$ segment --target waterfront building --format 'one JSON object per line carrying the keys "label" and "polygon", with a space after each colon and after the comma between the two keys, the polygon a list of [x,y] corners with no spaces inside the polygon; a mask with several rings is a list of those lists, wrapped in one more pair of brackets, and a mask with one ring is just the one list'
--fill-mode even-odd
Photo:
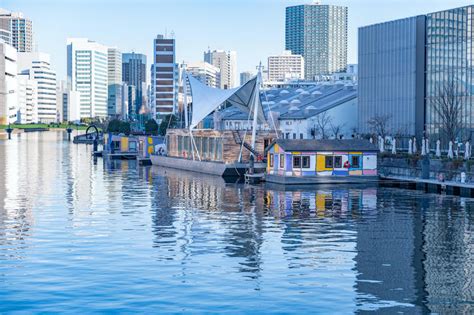
{"label": "waterfront building", "polygon": [[38,116],[38,102],[37,85],[37,81],[32,78],[30,74],[17,74],[18,100],[17,123],[25,124],[36,123],[39,121]]}
{"label": "waterfront building", "polygon": [[220,69],[220,89],[228,89],[236,87],[237,61],[237,55],[235,51],[213,50],[214,51],[209,50],[206,52],[204,52],[204,61]]}
{"label": "waterfront building", "polygon": [[246,83],[255,76],[252,72],[248,71],[245,71],[240,73],[240,85],[242,85]]}
{"label": "waterfront building", "polygon": [[138,53],[133,52],[129,53],[122,53],[122,81],[128,85],[132,85],[136,87],[136,98],[135,103],[128,107],[130,111],[128,114],[138,114],[143,106],[148,106],[146,99],[146,55]]}
{"label": "waterfront building", "polygon": [[206,62],[200,62],[186,63],[186,69],[187,73],[191,75],[197,79],[204,84],[210,87],[219,88],[220,86],[220,69]]}
{"label": "waterfront building", "polygon": [[116,48],[109,47],[108,50],[108,117],[117,117],[121,114],[120,112],[122,107],[121,103],[122,97],[121,99],[122,77],[122,53]]}
{"label": "waterfront building", "polygon": [[17,87],[17,52],[15,48],[8,44],[0,42],[0,125],[3,125],[16,122],[17,116],[18,105]]}
{"label": "waterfront building", "polygon": [[293,54],[288,50],[281,53],[283,54],[277,55],[269,56],[267,61],[268,77],[268,81],[282,81],[304,79],[304,60],[302,56]]}
{"label": "waterfront building", "polygon": [[38,105],[37,109],[38,113],[38,121],[44,123],[56,122],[58,119],[57,94],[57,89],[56,72],[51,68],[50,55],[45,53],[37,52],[27,52],[23,53],[18,53],[18,73],[30,75],[31,78],[37,81],[37,95]]}
{"label": "waterfront building", "polygon": [[178,100],[178,68],[175,59],[176,50],[175,39],[171,38],[166,38],[162,35],[157,35],[153,43],[153,54],[154,58],[151,68],[152,100],[152,105],[155,109],[154,111],[157,117],[162,117],[167,115],[176,113]]}
{"label": "waterfront building", "polygon": [[[304,82],[308,84],[290,84],[280,87],[273,87],[261,92],[260,100],[267,119],[266,123],[258,125],[261,130],[277,130],[283,139],[302,139],[341,138],[347,139],[355,137],[357,133],[358,97],[357,86],[353,84],[332,83],[328,82],[322,83]],[[251,128],[248,118],[248,114],[236,107],[232,106],[214,114],[214,127],[228,130],[247,130]]]}
{"label": "waterfront building", "polygon": [[67,64],[68,86],[71,90],[80,92],[80,114],[81,118],[106,118],[108,112],[107,108],[108,90],[108,48],[103,45],[85,38],[69,38],[67,41]]}
{"label": "waterfront building", "polygon": [[472,71],[473,50],[469,48],[471,44],[470,26],[473,21],[474,5],[362,27],[359,30],[359,133],[370,133],[367,121],[373,117],[388,116],[387,131],[390,133],[421,137],[425,134],[437,139],[441,134],[441,119],[433,107],[433,103],[441,97],[440,90],[451,82],[456,83],[459,94],[454,96],[462,103],[462,119],[463,138],[469,139],[474,126],[472,107],[472,92],[470,87],[474,85],[474,79],[471,75]]}
{"label": "waterfront building", "polygon": [[121,118],[125,120],[127,120],[129,116],[128,117],[129,111],[129,91],[128,84],[125,82],[122,83],[121,94],[121,106],[122,104],[121,113]]}
{"label": "waterfront building", "polygon": [[370,119],[376,117],[391,116],[387,126],[391,133],[396,133],[408,135],[421,135],[423,130],[424,84],[424,48],[425,16],[418,16],[359,28],[359,133],[371,133],[370,128],[367,123]]}
{"label": "waterfront building", "polygon": [[33,52],[33,32],[32,21],[19,12],[11,12],[0,8],[0,38],[4,40],[6,43],[10,43],[18,52]]}
{"label": "waterfront building", "polygon": [[356,64],[348,64],[347,66],[347,70],[343,72],[334,73],[331,77],[331,82],[336,83],[336,82],[340,82],[348,84],[352,83],[356,83],[358,79],[358,65]]}
{"label": "waterfront building", "polygon": [[377,176],[377,154],[378,148],[367,140],[352,139],[344,140],[296,140],[278,139],[271,144],[267,150],[267,172],[266,181],[284,184],[306,184],[322,182],[358,182],[363,181],[365,177],[373,178]]}
{"label": "waterfront building", "polygon": [[66,122],[79,122],[81,117],[80,116],[80,95],[78,91],[75,91],[66,89],[66,90],[62,92],[62,120]]}
{"label": "waterfront building", "polygon": [[285,39],[285,48],[295,54],[303,56],[305,64],[305,78],[309,81],[321,76],[328,76],[337,72],[345,71],[347,64],[347,29],[348,11],[347,7],[331,5],[323,5],[318,2],[310,4],[291,6],[286,8]]}

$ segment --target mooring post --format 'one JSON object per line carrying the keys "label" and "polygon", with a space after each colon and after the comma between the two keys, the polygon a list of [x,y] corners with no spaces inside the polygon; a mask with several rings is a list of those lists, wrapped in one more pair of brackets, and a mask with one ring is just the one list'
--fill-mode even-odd
{"label": "mooring post", "polygon": [[68,136],[68,141],[71,141],[71,137],[72,129],[73,128],[69,127],[65,130],[67,130]]}
{"label": "mooring post", "polygon": [[11,134],[13,131],[13,129],[9,126],[6,130],[6,131],[8,134],[8,139],[11,140]]}

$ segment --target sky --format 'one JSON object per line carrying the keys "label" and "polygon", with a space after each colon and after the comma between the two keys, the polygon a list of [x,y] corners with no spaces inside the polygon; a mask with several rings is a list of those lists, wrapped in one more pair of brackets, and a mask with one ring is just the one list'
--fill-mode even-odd
{"label": "sky", "polygon": [[[173,34],[176,40],[177,62],[185,61],[190,62],[202,60],[204,50],[210,49],[236,50],[238,72],[247,71],[255,72],[256,67],[261,60],[264,65],[268,56],[281,53],[284,49],[285,7],[293,5],[312,3],[312,0],[0,0],[0,7],[8,10],[21,12],[33,21],[34,39],[38,51],[51,54],[52,67],[57,71],[58,79],[66,80],[66,38],[71,37],[86,37],[105,45],[118,48],[123,52],[133,51],[146,54],[148,70],[152,57],[153,39],[158,34]],[[362,26],[472,4],[470,0],[322,0],[321,3],[347,6],[349,11],[348,39],[348,63],[357,63],[357,29]]]}

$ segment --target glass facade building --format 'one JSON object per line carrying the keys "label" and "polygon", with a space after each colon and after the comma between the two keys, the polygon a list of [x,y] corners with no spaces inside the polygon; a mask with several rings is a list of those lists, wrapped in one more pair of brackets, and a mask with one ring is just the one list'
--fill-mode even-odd
{"label": "glass facade building", "polygon": [[322,76],[327,76],[337,72],[342,72],[346,70],[347,64],[347,27],[348,11],[347,7],[330,5],[323,5],[316,3],[312,4],[292,6],[286,8],[285,35],[285,42],[286,50],[290,50],[294,54],[303,56],[305,61],[305,78],[309,80],[313,80]]}
{"label": "glass facade building", "polygon": [[132,52],[133,53],[126,53],[122,54],[122,81],[126,83],[129,86],[134,86],[136,90],[136,97],[134,103],[129,104],[129,115],[138,114],[142,106],[147,104],[143,104],[146,98],[145,96],[146,90],[146,55]]}
{"label": "glass facade building", "polygon": [[449,91],[453,92],[453,102],[461,102],[461,131],[457,138],[462,141],[472,138],[471,134],[474,129],[473,92],[474,85],[473,72],[473,37],[474,5],[464,7],[428,14],[426,18],[426,128],[427,134],[437,137],[442,133],[443,125],[441,117],[436,109],[437,100]]}

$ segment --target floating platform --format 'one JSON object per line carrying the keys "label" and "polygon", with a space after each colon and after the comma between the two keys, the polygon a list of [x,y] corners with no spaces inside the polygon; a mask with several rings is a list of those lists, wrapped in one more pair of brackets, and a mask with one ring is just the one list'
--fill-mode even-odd
{"label": "floating platform", "polygon": [[23,132],[27,133],[32,132],[41,132],[48,131],[51,129],[47,128],[18,128],[24,131]]}
{"label": "floating platform", "polygon": [[[208,161],[201,161],[182,158],[155,155],[151,155],[151,161],[153,165],[184,170],[189,171],[214,175],[225,177],[243,177],[248,168],[248,163],[224,163]],[[266,164],[262,163],[255,163],[254,168],[256,173],[261,172],[266,168]]]}
{"label": "floating platform", "polygon": [[467,197],[471,198],[474,197],[474,183],[465,183],[450,181],[446,181],[442,182],[437,180],[429,179],[411,178],[407,177],[395,176],[383,176],[383,185],[386,186],[420,190],[430,193],[444,193],[448,195],[455,195],[463,197]]}
{"label": "floating platform", "polygon": [[117,159],[132,160],[137,159],[137,152],[123,152],[111,153],[108,152],[103,154],[108,158],[113,159]]}
{"label": "floating platform", "polygon": [[299,177],[295,176],[288,176],[265,174],[265,181],[268,182],[283,185],[303,185],[326,184],[360,184],[378,182],[380,177],[376,176],[315,176],[303,176]]}

